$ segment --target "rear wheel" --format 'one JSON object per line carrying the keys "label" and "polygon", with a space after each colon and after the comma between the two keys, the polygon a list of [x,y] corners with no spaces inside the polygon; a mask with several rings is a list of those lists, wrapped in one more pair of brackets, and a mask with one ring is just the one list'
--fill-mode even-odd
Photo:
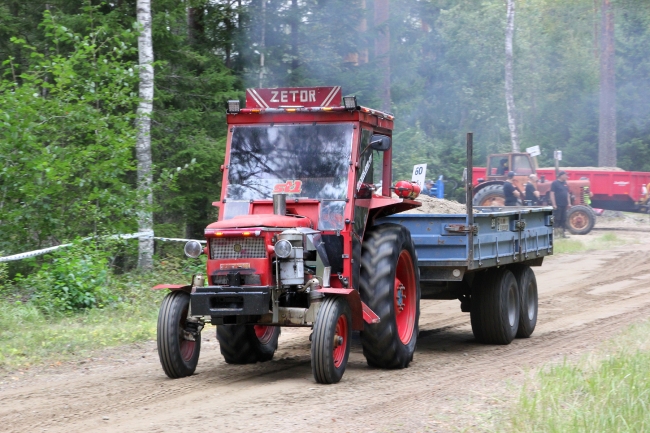
{"label": "rear wheel", "polygon": [[472,330],[477,340],[482,343],[493,344],[509,344],[515,337],[519,324],[519,290],[516,279],[511,271],[503,267],[496,269],[490,269],[479,278],[475,278],[472,286],[471,309],[470,313]]}
{"label": "rear wheel", "polygon": [[315,379],[318,383],[331,384],[339,382],[345,370],[349,355],[351,335],[351,312],[347,301],[339,297],[329,297],[323,303],[318,313],[313,332],[311,350],[311,357],[312,371]]}
{"label": "rear wheel", "polygon": [[516,335],[517,338],[527,338],[531,336],[536,326],[538,311],[538,295],[536,279],[533,270],[528,266],[519,266],[512,269],[519,288],[520,298],[520,309],[518,329]]}
{"label": "rear wheel", "polygon": [[279,327],[260,325],[218,325],[216,334],[220,345],[220,350],[226,362],[230,364],[245,364],[268,361],[272,359],[277,348],[278,344],[278,339],[281,331]]}
{"label": "rear wheel", "polygon": [[200,352],[201,338],[194,323],[188,321],[190,295],[182,291],[172,291],[163,300],[159,313],[157,327],[157,341],[159,358],[166,375],[171,378],[179,378],[192,375],[196,368]]}
{"label": "rear wheel", "polygon": [[590,207],[583,205],[577,205],[567,209],[566,222],[566,226],[571,234],[582,235],[589,233],[593,229],[595,222],[595,217],[594,213]]}
{"label": "rear wheel", "polygon": [[417,258],[409,231],[402,226],[393,224],[384,224],[369,230],[364,237],[361,262],[360,291],[361,299],[380,317],[380,322],[376,324],[365,323],[361,336],[364,355],[369,365],[384,368],[406,368],[411,361],[415,350],[418,333],[418,324],[420,309],[419,271],[415,264]]}
{"label": "rear wheel", "polygon": [[476,192],[474,196],[473,203],[476,206],[505,206],[505,196],[503,190],[503,186],[499,184],[500,185],[490,185],[483,188]]}

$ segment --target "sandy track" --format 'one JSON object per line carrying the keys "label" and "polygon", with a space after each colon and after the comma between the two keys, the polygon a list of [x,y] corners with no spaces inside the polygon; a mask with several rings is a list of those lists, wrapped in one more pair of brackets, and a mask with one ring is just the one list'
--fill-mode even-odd
{"label": "sandy track", "polygon": [[474,430],[490,423],[487,419],[493,407],[502,408],[511,400],[527,371],[587,352],[632,322],[646,319],[650,312],[650,241],[624,230],[616,233],[631,243],[611,250],[548,258],[542,268],[535,268],[540,292],[540,308],[538,326],[532,338],[515,341],[506,347],[475,344],[469,324],[469,315],[460,312],[458,301],[422,301],[421,330],[415,359],[408,369],[393,372],[367,368],[358,339],[354,341],[347,370],[341,383],[329,386],[315,385],[310,370],[308,329],[284,329],[276,357],[268,363],[245,366],[226,365],[220,356],[212,326],[203,333],[203,348],[196,376],[178,380],[167,380],[159,364],[154,342],[108,353],[108,358],[31,373],[15,381],[5,376],[0,387],[0,431],[62,431],[124,431],[135,432],[194,431],[208,429],[212,431],[456,431],[460,428]]}

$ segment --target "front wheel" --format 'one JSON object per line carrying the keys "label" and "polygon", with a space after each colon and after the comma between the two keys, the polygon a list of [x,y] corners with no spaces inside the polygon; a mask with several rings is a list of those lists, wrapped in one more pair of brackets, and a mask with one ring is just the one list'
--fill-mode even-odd
{"label": "front wheel", "polygon": [[380,322],[375,324],[364,323],[364,328],[361,335],[364,356],[370,366],[385,368],[406,368],[412,360],[416,345],[420,310],[419,270],[415,265],[417,259],[410,233],[405,227],[393,224],[382,224],[365,233],[361,261],[360,290],[361,300],[369,306],[380,318]]}
{"label": "front wheel", "polygon": [[166,375],[171,378],[179,378],[192,375],[196,368],[200,352],[201,338],[196,323],[188,321],[188,316],[190,297],[188,293],[180,291],[172,291],[164,298],[159,312],[157,328],[157,341],[159,358]]}
{"label": "front wheel", "polygon": [[352,323],[350,307],[345,299],[338,297],[328,297],[319,310],[315,324],[312,338],[311,355],[312,371],[316,382],[324,384],[331,384],[339,382],[345,370],[349,355]]}
{"label": "front wheel", "polygon": [[590,232],[593,228],[595,224],[595,217],[594,213],[590,207],[583,205],[575,205],[567,210],[566,221],[566,226],[570,233],[576,235],[584,235]]}

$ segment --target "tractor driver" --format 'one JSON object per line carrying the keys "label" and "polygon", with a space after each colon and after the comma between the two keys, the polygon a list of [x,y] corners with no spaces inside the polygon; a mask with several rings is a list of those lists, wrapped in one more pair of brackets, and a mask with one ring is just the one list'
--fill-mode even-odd
{"label": "tractor driver", "polygon": [[505,206],[517,206],[519,198],[521,197],[521,193],[515,185],[514,186],[513,180],[515,173],[511,171],[508,172],[506,181],[504,183],[503,187],[505,202]]}
{"label": "tractor driver", "polygon": [[504,158],[500,160],[499,166],[497,171],[497,175],[505,175],[509,172],[508,159]]}
{"label": "tractor driver", "polygon": [[569,190],[567,183],[568,174],[564,171],[560,171],[556,180],[552,182],[550,192],[550,197],[554,212],[554,217],[555,225],[558,231],[558,235],[564,238],[568,237],[565,235],[566,213],[571,206]]}

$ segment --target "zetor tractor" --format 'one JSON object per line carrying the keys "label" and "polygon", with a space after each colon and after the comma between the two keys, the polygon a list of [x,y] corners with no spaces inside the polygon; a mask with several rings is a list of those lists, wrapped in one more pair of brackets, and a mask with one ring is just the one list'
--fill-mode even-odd
{"label": "zetor tractor", "polygon": [[418,202],[390,197],[393,189],[400,197],[416,198],[418,186],[405,181],[391,189],[391,142],[393,115],[358,106],[355,97],[342,98],[340,87],[306,88],[247,89],[246,108],[239,108],[239,101],[230,101],[227,116],[228,130],[221,199],[213,204],[219,207],[219,220],[205,228],[206,248],[193,240],[184,247],[189,257],[207,254],[207,276],[195,275],[190,285],[161,285],[155,287],[171,289],[161,305],[158,323],[158,351],[163,370],[171,379],[192,375],[198,363],[202,329],[208,322],[216,326],[220,350],[227,363],[242,364],[268,361],[274,356],[282,326],[311,327],[312,372],[318,383],[336,383],[341,379],[347,364],[353,330],[360,331],[363,351],[369,365],[384,368],[405,368],[413,358],[418,332],[420,289],[416,255],[409,231],[398,224],[375,224],[378,218],[420,206]]}
{"label": "zetor tractor", "polygon": [[[486,169],[474,168],[473,178],[478,182],[474,187],[474,194],[473,205],[478,206],[504,206],[504,200],[503,185],[510,170],[514,172],[513,184],[524,194],[525,190],[525,185],[529,180],[529,175],[537,173],[528,153],[489,154]],[[591,231],[595,223],[595,216],[593,211],[585,202],[585,196],[589,196],[590,180],[573,180],[567,182],[571,196],[572,206],[567,212],[567,229],[574,234],[586,234]],[[538,180],[536,187],[540,194],[540,205],[551,206],[550,193],[551,182],[543,178]]]}

